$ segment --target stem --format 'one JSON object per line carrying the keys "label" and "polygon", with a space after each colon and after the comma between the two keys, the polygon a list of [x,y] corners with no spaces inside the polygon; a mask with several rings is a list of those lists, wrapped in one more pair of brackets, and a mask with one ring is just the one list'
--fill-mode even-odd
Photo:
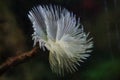
{"label": "stem", "polygon": [[33,49],[27,52],[23,53],[20,54],[9,58],[4,62],[0,65],[0,75],[1,75],[11,68],[12,67],[13,67],[19,64],[24,62],[37,54],[38,50],[37,51],[38,47],[34,47]]}

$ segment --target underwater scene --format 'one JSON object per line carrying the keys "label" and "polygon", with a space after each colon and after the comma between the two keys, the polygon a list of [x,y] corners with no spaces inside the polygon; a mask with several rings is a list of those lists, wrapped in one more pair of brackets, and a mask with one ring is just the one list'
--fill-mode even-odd
{"label": "underwater scene", "polygon": [[0,80],[120,80],[120,0],[0,0]]}

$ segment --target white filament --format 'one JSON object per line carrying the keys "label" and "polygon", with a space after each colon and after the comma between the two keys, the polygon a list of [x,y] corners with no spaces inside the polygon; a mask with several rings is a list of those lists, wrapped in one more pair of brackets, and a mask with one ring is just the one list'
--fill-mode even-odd
{"label": "white filament", "polygon": [[49,60],[51,67],[51,69],[55,72],[60,74],[64,74],[64,71],[71,72],[73,72],[77,70],[76,64],[77,65],[81,65],[78,63],[84,61],[81,59],[86,59],[86,57],[89,57],[89,54],[85,54],[92,51],[89,49],[93,47],[93,43],[91,40],[92,38],[87,40],[87,38],[89,34],[86,34],[83,29],[83,27],[80,23],[79,19],[77,20],[75,16],[66,9],[61,9],[61,7],[56,6],[52,7],[51,5],[49,6],[42,6],[34,7],[31,11],[30,10],[28,15],[30,19],[33,24],[34,31],[33,36],[34,44],[35,46],[36,42],[40,42],[39,43],[40,48],[42,48],[46,47],[50,52],[49,56]]}

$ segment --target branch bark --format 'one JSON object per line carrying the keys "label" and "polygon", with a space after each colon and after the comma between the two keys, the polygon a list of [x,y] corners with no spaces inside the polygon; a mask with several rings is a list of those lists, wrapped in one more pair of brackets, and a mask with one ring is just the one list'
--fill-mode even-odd
{"label": "branch bark", "polygon": [[39,47],[37,46],[35,47],[31,50],[27,52],[23,53],[20,54],[9,58],[4,62],[0,65],[0,75],[1,75],[11,68],[12,67],[13,67],[19,64],[24,62],[37,54],[38,50]]}

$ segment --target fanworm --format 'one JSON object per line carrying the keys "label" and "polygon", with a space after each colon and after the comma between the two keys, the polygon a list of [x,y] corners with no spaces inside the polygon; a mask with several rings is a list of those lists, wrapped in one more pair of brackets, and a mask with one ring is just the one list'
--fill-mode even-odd
{"label": "fanworm", "polygon": [[32,37],[34,41],[34,45],[36,45],[36,42],[39,42],[39,46],[44,49],[45,47],[50,51],[49,56],[49,62],[51,66],[52,71],[59,74],[64,74],[65,70],[67,72],[71,72],[71,73],[77,70],[77,65],[81,65],[80,64],[79,62],[83,62],[83,59],[85,59],[91,55],[87,53],[89,53],[93,50],[90,49],[93,47],[93,43],[92,38],[87,39],[89,34],[89,33],[87,34],[84,32],[83,25],[81,25],[79,17],[77,20],[76,17],[72,12],[70,12],[66,9],[59,6],[51,6],[53,5],[47,6],[48,5],[44,6],[39,5],[38,7],[33,7],[31,11],[29,11],[28,17],[29,17],[33,25],[34,32],[32,35]]}

